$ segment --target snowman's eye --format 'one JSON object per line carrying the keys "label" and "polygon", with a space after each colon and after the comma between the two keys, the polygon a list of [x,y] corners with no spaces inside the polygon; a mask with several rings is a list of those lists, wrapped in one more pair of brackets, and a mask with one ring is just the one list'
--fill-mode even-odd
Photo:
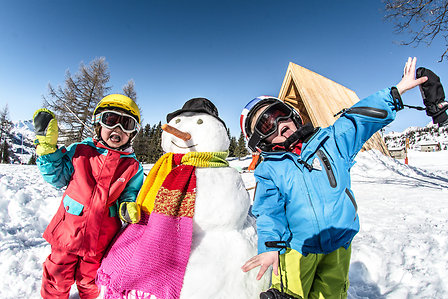
{"label": "snowman's eye", "polygon": [[197,125],[198,123],[199,125],[203,123],[203,120],[202,119],[198,119],[197,121]]}
{"label": "snowman's eye", "polygon": [[182,120],[180,119],[176,119],[175,122],[176,124],[180,122]]}

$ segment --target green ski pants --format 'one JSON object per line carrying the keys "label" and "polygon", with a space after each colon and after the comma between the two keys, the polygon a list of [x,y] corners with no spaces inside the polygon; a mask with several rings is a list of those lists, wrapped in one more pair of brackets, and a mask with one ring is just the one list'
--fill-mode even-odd
{"label": "green ski pants", "polygon": [[[335,251],[328,254],[310,254],[304,256],[295,250],[288,248],[285,254],[280,255],[280,264],[284,291],[293,296],[306,299],[309,298],[347,298],[347,292],[349,285],[348,275],[349,271],[351,252],[351,246],[347,249],[342,247]],[[281,290],[280,283],[280,276],[272,274],[272,287]]]}

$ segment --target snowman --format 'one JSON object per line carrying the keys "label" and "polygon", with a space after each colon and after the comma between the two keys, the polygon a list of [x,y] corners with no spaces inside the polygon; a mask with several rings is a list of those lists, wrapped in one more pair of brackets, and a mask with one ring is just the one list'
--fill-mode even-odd
{"label": "snowman", "polygon": [[[270,278],[267,274],[260,280],[256,280],[256,271],[244,273],[240,267],[250,258],[256,255],[256,247],[257,241],[254,218],[249,215],[250,199],[240,175],[236,169],[229,167],[225,159],[229,145],[229,140],[225,124],[218,116],[218,112],[213,103],[204,98],[195,98],[186,102],[182,108],[167,115],[168,123],[163,126],[162,145],[164,152],[183,156],[196,155],[216,156],[206,161],[210,164],[197,163],[189,179],[185,179],[185,174],[170,180],[177,182],[185,180],[182,199],[189,198],[189,194],[194,193],[194,207],[183,203],[176,211],[183,209],[194,212],[183,213],[191,216],[191,231],[188,217],[171,217],[157,222],[160,210],[160,198],[169,197],[173,192],[167,183],[174,172],[179,169],[178,173],[186,172],[179,166],[175,166],[159,189],[149,220],[144,219],[146,213],[143,207],[142,223],[129,225],[113,246],[103,262],[106,266],[99,271],[99,275],[109,272],[114,259],[113,255],[125,252],[130,258],[116,258],[116,268],[129,267],[128,263],[120,263],[120,259],[134,261],[136,255],[141,255],[144,246],[148,252],[147,258],[166,259],[168,254],[169,264],[176,272],[160,271],[158,275],[143,275],[140,261],[137,271],[140,275],[129,274],[132,278],[127,277],[126,270],[120,271],[121,278],[116,280],[114,289],[130,298],[180,298],[184,299],[197,298],[259,298],[259,294],[269,287]],[[117,290],[116,285],[126,285],[126,280],[137,280],[142,281],[146,279],[147,285],[153,284],[152,280],[163,280],[155,282],[158,289],[153,292],[141,287],[131,290]],[[178,223],[169,225],[157,240],[157,245],[145,245],[153,242],[154,237],[147,242],[140,241],[148,237],[140,230],[156,230],[175,218]],[[173,285],[173,289],[180,286],[180,292],[160,291],[164,284]],[[109,273],[108,279],[101,278],[103,286],[115,278]],[[186,261],[178,252],[189,251]],[[133,258],[129,255],[131,251],[136,252]],[[109,289],[109,298],[116,298],[112,294]],[[126,231],[132,229],[128,233],[129,237],[125,237]],[[174,206],[171,204],[165,204],[161,206]],[[155,269],[147,272],[154,273]]]}

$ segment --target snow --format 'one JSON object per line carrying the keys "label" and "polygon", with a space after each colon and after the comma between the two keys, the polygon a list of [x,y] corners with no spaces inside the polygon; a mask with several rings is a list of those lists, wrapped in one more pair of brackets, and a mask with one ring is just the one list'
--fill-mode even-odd
{"label": "snow", "polygon": [[[352,184],[358,204],[362,231],[353,239],[351,260],[349,298],[448,298],[448,151],[424,153],[412,151],[408,153],[409,166],[400,161],[385,157],[374,151],[360,153],[357,158],[357,163],[352,169]],[[0,282],[0,298],[40,298],[41,265],[50,251],[50,247],[41,236],[46,226],[56,211],[63,192],[53,188],[42,180],[36,166],[20,165],[0,165],[0,269],[3,278]],[[241,160],[229,158],[230,166],[241,169],[250,165],[250,157]],[[255,183],[252,172],[241,173],[246,188],[253,187]],[[74,287],[70,299],[78,298]],[[153,165],[144,165],[146,174]],[[253,189],[248,192],[253,198]]]}

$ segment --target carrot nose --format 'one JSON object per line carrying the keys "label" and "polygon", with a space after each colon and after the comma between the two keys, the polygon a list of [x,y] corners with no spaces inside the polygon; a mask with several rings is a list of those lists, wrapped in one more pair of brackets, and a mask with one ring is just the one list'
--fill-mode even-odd
{"label": "carrot nose", "polygon": [[189,133],[181,131],[167,124],[163,124],[161,128],[168,133],[169,133],[185,141],[187,141],[191,139],[191,135]]}

